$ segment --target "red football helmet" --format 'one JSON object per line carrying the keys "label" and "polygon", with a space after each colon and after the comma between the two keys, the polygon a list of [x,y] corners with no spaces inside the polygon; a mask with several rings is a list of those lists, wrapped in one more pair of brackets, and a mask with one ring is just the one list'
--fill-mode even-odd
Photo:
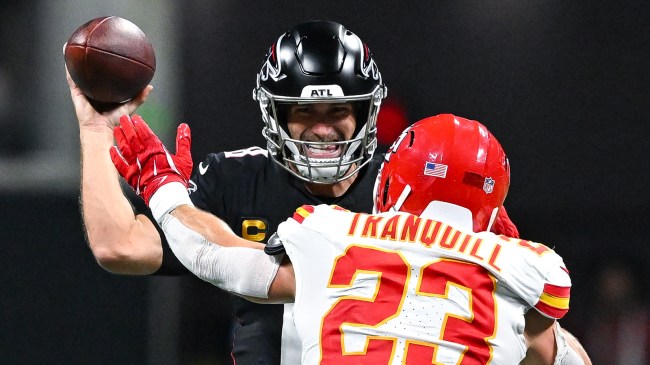
{"label": "red football helmet", "polygon": [[481,123],[449,114],[443,114],[423,119],[406,129],[388,151],[375,185],[375,195],[374,208],[376,213],[394,210],[420,215],[433,200],[454,204],[468,209],[472,214],[474,232],[486,231],[505,200],[509,188],[510,178],[509,162],[499,142]]}

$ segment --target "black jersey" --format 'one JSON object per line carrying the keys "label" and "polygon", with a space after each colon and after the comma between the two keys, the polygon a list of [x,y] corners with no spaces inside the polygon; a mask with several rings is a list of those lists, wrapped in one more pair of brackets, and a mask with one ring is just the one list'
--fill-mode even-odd
{"label": "black jersey", "polygon": [[[275,232],[279,224],[291,216],[297,207],[302,205],[335,204],[347,209],[360,212],[371,212],[374,181],[382,160],[378,155],[361,170],[357,179],[344,195],[338,198],[323,198],[312,195],[305,187],[304,183],[277,165],[268,155],[267,150],[255,146],[249,149],[208,155],[206,159],[197,166],[189,187],[192,200],[196,207],[214,214],[226,222],[237,235],[250,240],[266,243],[271,234]],[[234,333],[232,353],[237,365],[260,364],[280,364],[280,357],[283,311],[284,305],[255,304],[233,295],[231,303],[238,323]],[[174,260],[167,254],[164,261]]]}

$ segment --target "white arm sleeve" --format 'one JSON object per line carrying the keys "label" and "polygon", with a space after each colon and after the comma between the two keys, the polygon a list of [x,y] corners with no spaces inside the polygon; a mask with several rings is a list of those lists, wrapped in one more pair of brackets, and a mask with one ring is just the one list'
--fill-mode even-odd
{"label": "white arm sleeve", "polygon": [[566,339],[562,329],[557,321],[556,323],[555,333],[557,348],[557,354],[555,360],[554,365],[585,365],[585,364],[581,357],[572,346],[570,346]]}
{"label": "white arm sleeve", "polygon": [[246,247],[223,247],[209,241],[199,234],[185,226],[176,218],[168,214],[164,214],[161,219],[161,225],[171,249],[182,264],[196,276],[224,290],[240,295],[261,298],[268,298],[268,291],[280,265],[283,255],[269,256],[264,251]]}
{"label": "white arm sleeve", "polygon": [[160,224],[165,215],[170,212],[175,208],[181,205],[187,205],[194,206],[189,196],[187,189],[181,183],[173,182],[162,186],[153,194],[150,200],[149,206],[152,212],[154,219]]}

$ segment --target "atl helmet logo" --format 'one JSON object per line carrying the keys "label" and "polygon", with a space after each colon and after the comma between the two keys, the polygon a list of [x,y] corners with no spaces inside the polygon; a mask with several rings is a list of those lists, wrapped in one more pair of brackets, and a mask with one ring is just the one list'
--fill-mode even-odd
{"label": "atl helmet logo", "polygon": [[313,89],[315,90],[311,90],[311,97],[329,97],[333,96],[331,92],[331,90],[327,89]]}
{"label": "atl helmet logo", "polygon": [[309,85],[304,87],[301,92],[301,97],[306,98],[328,98],[341,97],[345,96],[342,89],[339,85],[334,84],[332,85]]}

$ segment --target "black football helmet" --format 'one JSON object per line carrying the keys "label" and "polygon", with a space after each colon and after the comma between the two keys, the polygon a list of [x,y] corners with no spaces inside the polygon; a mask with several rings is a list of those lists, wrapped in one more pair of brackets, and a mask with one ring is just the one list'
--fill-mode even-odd
{"label": "black football helmet", "polygon": [[[370,161],[377,145],[376,130],[376,121],[382,99],[386,97],[387,89],[383,83],[381,75],[368,48],[359,37],[340,24],[329,21],[312,21],[299,24],[280,36],[270,48],[257,78],[257,83],[252,96],[258,101],[263,117],[264,127],[263,134],[267,141],[267,149],[276,162],[301,180],[316,183],[331,184],[349,177]],[[356,129],[352,139],[338,142],[308,142],[291,138],[287,131],[286,113],[290,104],[338,103],[349,102],[355,104]],[[308,145],[326,145],[337,145],[342,150],[338,158],[309,158],[305,152]]]}

